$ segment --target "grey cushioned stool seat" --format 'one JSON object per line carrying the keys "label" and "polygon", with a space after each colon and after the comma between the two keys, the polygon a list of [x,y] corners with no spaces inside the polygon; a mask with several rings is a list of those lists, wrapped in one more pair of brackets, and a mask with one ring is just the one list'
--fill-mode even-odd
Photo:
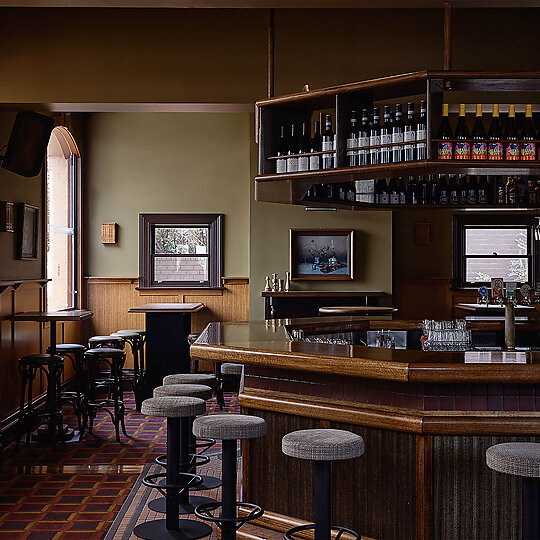
{"label": "grey cushioned stool seat", "polygon": [[208,386],[214,389],[217,387],[217,379],[215,375],[211,374],[187,373],[185,374],[174,374],[165,376],[163,380],[163,385],[178,384],[199,384]]}
{"label": "grey cushioned stool seat", "polygon": [[160,386],[155,388],[153,393],[154,397],[173,396],[185,396],[196,397],[205,400],[209,399],[213,396],[213,391],[209,386],[198,384],[171,384]]}
{"label": "grey cushioned stool seat", "polygon": [[141,409],[142,414],[149,416],[156,416],[172,418],[178,418],[195,416],[206,413],[206,405],[203,399],[185,396],[166,396],[162,397],[155,397],[144,400]]}
{"label": "grey cushioned stool seat", "polygon": [[282,439],[282,449],[283,453],[289,456],[302,459],[322,461],[329,461],[349,459],[361,456],[364,452],[364,442],[362,437],[351,432],[343,430],[327,429],[309,429],[296,431],[286,434]]}
{"label": "grey cushioned stool seat", "polygon": [[221,373],[225,375],[242,375],[243,370],[243,366],[242,364],[230,363],[223,363],[221,366]]}
{"label": "grey cushioned stool seat", "polygon": [[198,437],[208,437],[216,439],[225,440],[250,439],[265,436],[267,427],[265,420],[257,416],[229,414],[214,414],[214,415],[198,418],[193,422],[193,433]]}

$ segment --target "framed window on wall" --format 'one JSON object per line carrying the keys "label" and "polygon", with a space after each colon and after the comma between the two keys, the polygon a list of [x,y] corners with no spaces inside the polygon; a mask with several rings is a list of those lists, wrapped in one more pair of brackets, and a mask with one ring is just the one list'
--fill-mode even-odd
{"label": "framed window on wall", "polygon": [[140,288],[221,288],[223,250],[222,237],[223,214],[139,214],[139,265],[140,269],[139,284]]}

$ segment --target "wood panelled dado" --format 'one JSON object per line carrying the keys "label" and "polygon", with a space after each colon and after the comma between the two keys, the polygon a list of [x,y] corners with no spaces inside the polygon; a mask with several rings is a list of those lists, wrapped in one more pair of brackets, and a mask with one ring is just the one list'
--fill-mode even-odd
{"label": "wood panelled dado", "polygon": [[[145,325],[144,314],[127,313],[130,308],[148,303],[191,302],[201,302],[205,305],[204,309],[192,315],[192,332],[201,332],[210,321],[232,322],[247,321],[249,317],[249,291],[248,278],[223,278],[224,289],[218,290],[189,289],[175,290],[137,290],[139,278],[121,277],[85,277],[87,308],[94,312],[94,317],[85,322],[85,331],[88,337],[92,335],[107,335],[120,329],[144,329]],[[213,370],[211,362],[201,362],[200,370]],[[127,367],[132,365],[132,358],[128,351]]]}
{"label": "wood panelled dado", "polygon": [[393,287],[393,305],[399,309],[394,318],[402,319],[417,319],[421,320],[427,318],[441,320],[446,320],[451,319],[453,302],[451,288],[452,278],[439,278],[417,279],[400,278],[395,281]]}

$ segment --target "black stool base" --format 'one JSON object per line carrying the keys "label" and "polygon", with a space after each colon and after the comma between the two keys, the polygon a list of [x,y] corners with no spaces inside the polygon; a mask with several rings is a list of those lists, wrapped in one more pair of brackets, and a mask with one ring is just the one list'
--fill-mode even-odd
{"label": "black stool base", "polygon": [[[298,526],[290,529],[284,533],[284,540],[296,540],[300,537],[293,536],[298,533],[311,530],[315,531],[315,524],[307,524],[309,525]],[[336,526],[332,526],[331,531],[336,531],[335,540],[339,540],[344,533],[351,535],[358,540],[360,539],[360,535],[356,532],[349,528]],[[303,534],[301,537],[306,537]]]}
{"label": "black stool base", "polygon": [[161,519],[142,523],[134,528],[133,533],[138,537],[147,540],[193,540],[211,535],[212,530],[211,526],[192,520],[180,520],[180,530],[176,531],[166,529],[166,519]]}
{"label": "black stool base", "polygon": [[[209,497],[195,496],[189,496],[189,504],[185,505],[181,504],[179,506],[179,514],[193,514],[195,507],[200,505],[218,502],[216,500]],[[153,500],[149,502],[148,507],[152,510],[159,513],[166,513],[166,497],[161,497]]]}
{"label": "black stool base", "polygon": [[216,488],[221,486],[222,482],[219,478],[207,475],[197,475],[202,477],[202,483],[196,486],[191,487],[189,491],[195,491],[208,490]]}

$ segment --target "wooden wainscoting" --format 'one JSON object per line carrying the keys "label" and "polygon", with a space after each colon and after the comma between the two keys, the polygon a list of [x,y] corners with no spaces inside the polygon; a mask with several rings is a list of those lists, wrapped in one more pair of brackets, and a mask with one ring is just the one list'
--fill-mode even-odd
{"label": "wooden wainscoting", "polygon": [[[188,289],[138,290],[138,278],[128,277],[87,277],[85,280],[87,308],[94,312],[94,317],[85,322],[85,330],[87,337],[94,335],[107,335],[120,329],[143,329],[145,325],[144,314],[127,313],[130,308],[149,303],[190,302],[202,302],[206,308],[192,315],[192,332],[201,332],[209,322],[220,321],[225,322],[249,320],[249,278],[223,278],[223,289],[218,290]],[[212,370],[212,363],[201,363],[200,370]],[[129,352],[126,366],[132,366],[132,358]]]}
{"label": "wooden wainscoting", "polygon": [[395,307],[399,310],[393,318],[404,319],[422,319],[426,318],[442,320],[452,319],[452,294],[450,289],[452,281],[452,278],[432,278],[418,279],[400,278],[395,280],[393,287],[393,302]]}

